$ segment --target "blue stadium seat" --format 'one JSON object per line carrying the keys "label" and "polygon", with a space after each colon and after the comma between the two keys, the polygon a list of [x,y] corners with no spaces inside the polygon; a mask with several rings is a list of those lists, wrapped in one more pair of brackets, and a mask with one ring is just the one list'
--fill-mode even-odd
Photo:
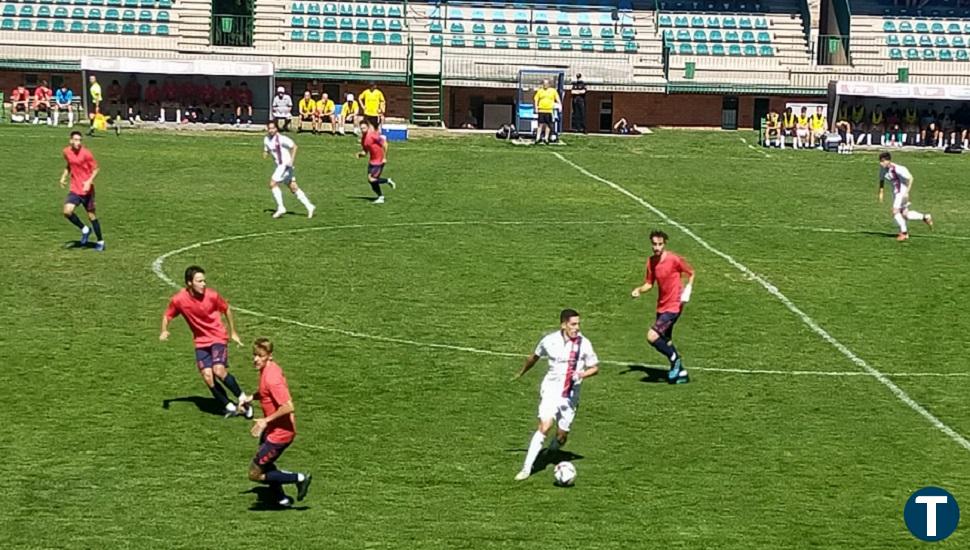
{"label": "blue stadium seat", "polygon": [[703,17],[699,16],[693,16],[690,21],[690,26],[696,28],[704,28],[704,21]]}
{"label": "blue stadium seat", "polygon": [[941,34],[945,32],[943,25],[939,22],[933,22],[931,25],[931,32],[935,34]]}
{"label": "blue stadium seat", "polygon": [[339,39],[339,43],[353,43],[353,33],[348,31],[340,32]]}
{"label": "blue stadium seat", "polygon": [[659,26],[662,27],[669,27],[673,26],[673,22],[670,16],[668,15],[661,15],[659,19]]}
{"label": "blue stadium seat", "polygon": [[526,36],[529,34],[529,30],[527,25],[520,24],[515,26],[515,34],[518,36]]}
{"label": "blue stadium seat", "polygon": [[913,32],[913,28],[912,24],[908,21],[902,21],[904,22],[900,22],[898,29],[900,32],[907,33]]}
{"label": "blue stadium seat", "polygon": [[516,49],[530,49],[531,45],[529,39],[523,37],[519,37],[516,42]]}
{"label": "blue stadium seat", "polygon": [[739,36],[739,34],[735,31],[728,31],[725,35],[725,41],[728,42],[738,42],[740,41]]}
{"label": "blue stadium seat", "polygon": [[355,29],[359,31],[364,30],[369,30],[369,23],[368,19],[362,18],[357,18],[355,24]]}
{"label": "blue stadium seat", "polygon": [[322,40],[325,42],[337,42],[337,35],[336,31],[331,30],[323,31]]}
{"label": "blue stadium seat", "polygon": [[723,45],[721,44],[714,44],[711,48],[711,54],[717,56],[721,56],[725,55],[725,50]]}
{"label": "blue stadium seat", "polygon": [[723,36],[720,30],[712,30],[709,34],[709,40],[712,42],[719,42],[723,41]]}
{"label": "blue stadium seat", "polygon": [[934,46],[938,47],[942,47],[944,48],[949,47],[949,43],[946,37],[942,35],[938,35],[935,40]]}
{"label": "blue stadium seat", "polygon": [[638,46],[636,42],[632,41],[626,41],[624,44],[624,53],[636,53],[638,50]]}
{"label": "blue stadium seat", "polygon": [[922,58],[925,60],[935,60],[936,56],[935,55],[935,50],[931,48],[927,48],[923,50],[923,53]]}
{"label": "blue stadium seat", "polygon": [[311,30],[307,32],[306,37],[307,41],[314,42],[318,42],[321,40],[321,36],[320,31],[316,30]]}
{"label": "blue stadium seat", "polygon": [[677,27],[687,27],[689,26],[689,22],[687,17],[679,16],[681,17],[676,17],[674,21],[674,26]]}
{"label": "blue stadium seat", "polygon": [[756,42],[754,33],[751,31],[743,31],[741,37],[741,41],[745,43],[752,43]]}
{"label": "blue stadium seat", "polygon": [[[71,12],[71,17],[74,19],[85,19],[85,10],[79,7],[75,7]],[[38,14],[40,17],[39,9]]]}
{"label": "blue stadium seat", "polygon": [[693,34],[693,42],[707,42],[707,37],[706,32],[702,30],[696,30]]}
{"label": "blue stadium seat", "polygon": [[742,51],[740,45],[736,44],[731,44],[728,49],[728,55],[731,56],[740,56],[742,55]]}
{"label": "blue stadium seat", "polygon": [[372,35],[372,44],[382,45],[387,43],[386,35],[382,32],[377,32]]}
{"label": "blue stadium seat", "polygon": [[304,39],[304,34],[302,30],[292,30],[291,33],[291,40],[294,41],[303,41]]}
{"label": "blue stadium seat", "polygon": [[715,29],[720,28],[721,23],[719,17],[708,17],[706,23],[706,27]]}
{"label": "blue stadium seat", "polygon": [[568,37],[572,36],[572,33],[570,27],[566,26],[560,26],[558,29],[558,36],[564,37]]}
{"label": "blue stadium seat", "polygon": [[740,29],[752,29],[753,27],[751,19],[746,17],[744,18],[740,18],[739,21],[739,25],[738,25]]}
{"label": "blue stadium seat", "polygon": [[770,46],[764,45],[759,48],[759,55],[763,57],[774,57],[774,48]]}
{"label": "blue stadium seat", "polygon": [[727,17],[722,20],[722,28],[727,29],[732,29],[737,28],[737,24],[734,17]]}
{"label": "blue stadium seat", "polygon": [[889,53],[890,59],[895,60],[902,60],[903,56],[902,51],[898,48],[890,48]]}
{"label": "blue stadium seat", "polygon": [[883,31],[888,33],[892,33],[896,32],[896,26],[894,22],[889,20],[886,20],[883,25]]}
{"label": "blue stadium seat", "polygon": [[540,25],[535,28],[535,34],[538,36],[549,36],[550,32],[548,26],[544,25]]}
{"label": "blue stadium seat", "polygon": [[122,20],[127,21],[135,21],[136,19],[136,15],[134,10],[125,10],[122,14]]}
{"label": "blue stadium seat", "polygon": [[950,23],[947,28],[947,32],[951,34],[961,34],[962,30],[959,24],[957,23]]}
{"label": "blue stadium seat", "polygon": [[695,51],[696,55],[708,55],[711,53],[707,44],[698,44]]}
{"label": "blue stadium seat", "polygon": [[952,39],[951,44],[954,48],[962,48],[966,47],[966,43],[964,38],[961,36],[957,36]]}
{"label": "blue stadium seat", "polygon": [[691,43],[681,43],[678,47],[678,53],[682,55],[693,55],[693,50]]}
{"label": "blue stadium seat", "polygon": [[433,46],[442,46],[443,42],[442,36],[440,35],[434,34],[436,35],[431,35],[430,40],[430,45]]}
{"label": "blue stadium seat", "polygon": [[907,47],[917,46],[917,42],[916,39],[914,35],[905,35],[903,38],[903,45]]}
{"label": "blue stadium seat", "polygon": [[953,61],[953,55],[951,49],[941,49],[939,52],[939,61]]}
{"label": "blue stadium seat", "polygon": [[301,16],[295,16],[291,18],[291,27],[300,28],[305,26],[305,22],[303,17]]}
{"label": "blue stadium seat", "polygon": [[[303,14],[305,11],[305,5],[302,3],[295,3],[295,2],[291,4],[291,13],[296,14]],[[300,39],[302,40],[302,36]]]}
{"label": "blue stadium seat", "polygon": [[473,40],[473,47],[476,48],[485,48],[487,45],[486,41],[484,37],[479,35],[480,36],[475,36]]}
{"label": "blue stadium seat", "polygon": [[394,18],[394,17],[399,18],[402,16],[402,12],[400,7],[398,6],[391,6],[388,10],[388,16]]}
{"label": "blue stadium seat", "polygon": [[373,31],[382,31],[386,30],[386,25],[385,20],[381,19],[374,19],[371,26]]}
{"label": "blue stadium seat", "polygon": [[918,21],[915,26],[915,29],[917,33],[929,33],[929,27],[926,22],[922,21]]}
{"label": "blue stadium seat", "polygon": [[46,20],[38,20],[34,30],[39,31],[50,31],[50,22]]}
{"label": "blue stadium seat", "polygon": [[138,34],[141,35],[150,35],[151,33],[151,25],[147,24],[140,24],[138,27]]}
{"label": "blue stadium seat", "polygon": [[334,17],[325,17],[322,22],[322,28],[327,29],[338,29],[337,19]]}
{"label": "blue stadium seat", "polygon": [[567,51],[571,51],[573,48],[572,41],[570,40],[561,40],[559,44],[559,49],[562,50]]}
{"label": "blue stadium seat", "polygon": [[547,38],[539,38],[537,41],[537,49],[544,50],[551,50],[551,41]]}
{"label": "blue stadium seat", "polygon": [[502,49],[507,49],[509,48],[509,44],[507,39],[503,37],[500,37],[495,39],[495,48]]}
{"label": "blue stadium seat", "polygon": [[368,32],[358,32],[356,35],[355,42],[359,44],[368,44],[370,41],[370,37]]}
{"label": "blue stadium seat", "polygon": [[901,43],[899,38],[898,35],[890,34],[891,35],[887,35],[887,39],[886,42],[887,46],[899,46]]}
{"label": "blue stadium seat", "polygon": [[464,33],[464,28],[463,24],[459,23],[455,22],[457,23],[452,23],[450,26],[450,32],[453,33]]}
{"label": "blue stadium seat", "polygon": [[956,51],[956,60],[959,61],[966,61],[970,60],[970,54],[968,54],[967,50],[963,49]]}
{"label": "blue stadium seat", "polygon": [[676,37],[677,41],[683,42],[687,42],[691,40],[691,36],[689,31],[685,30],[678,30]]}
{"label": "blue stadium seat", "polygon": [[19,19],[17,30],[24,31],[28,31],[32,30],[32,19]]}
{"label": "blue stadium seat", "polygon": [[135,34],[135,27],[132,23],[127,23],[122,25],[121,29],[121,33],[124,34],[131,34],[131,35]]}
{"label": "blue stadium seat", "polygon": [[[104,33],[111,34],[118,34],[119,30],[118,24],[113,22],[105,24],[104,29]],[[54,30],[57,31],[57,24],[62,22],[54,22]]]}
{"label": "blue stadium seat", "polygon": [[392,31],[398,31],[398,32],[403,30],[403,27],[401,21],[396,19],[394,19],[390,21],[388,25],[388,29]]}

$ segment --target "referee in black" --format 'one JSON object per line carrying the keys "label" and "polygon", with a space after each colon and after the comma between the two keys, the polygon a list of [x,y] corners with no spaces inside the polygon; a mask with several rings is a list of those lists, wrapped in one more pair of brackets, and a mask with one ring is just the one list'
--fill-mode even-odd
{"label": "referee in black", "polygon": [[574,132],[578,132],[587,133],[586,122],[586,102],[585,98],[586,92],[586,84],[582,79],[582,75],[577,73],[575,81],[571,83],[572,105],[572,128]]}

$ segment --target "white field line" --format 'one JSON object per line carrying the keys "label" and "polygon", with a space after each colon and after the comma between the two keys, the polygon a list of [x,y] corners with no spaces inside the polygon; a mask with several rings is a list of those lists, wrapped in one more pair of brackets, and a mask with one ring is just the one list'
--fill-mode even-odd
{"label": "white field line", "polygon": [[[512,222],[466,222],[427,222],[374,225],[362,224],[331,226],[321,226],[229,236],[195,243],[162,254],[153,261],[152,270],[157,277],[168,285],[177,289],[182,287],[164,272],[164,262],[169,258],[190,250],[226,242],[286,234],[381,227],[422,227],[469,225],[537,225],[556,222],[550,221]],[[347,337],[427,348],[501,357],[522,358],[526,356],[522,353],[506,352],[446,344],[423,342],[400,338],[375,335],[333,327],[313,324],[234,306],[233,310],[252,316],[309,329],[343,335]],[[856,371],[841,372],[825,371],[793,371],[702,367],[691,365],[691,370],[719,373],[750,375],[815,376],[839,377],[846,376],[871,376],[868,372]],[[970,377],[970,373],[943,373],[921,372],[917,373],[893,373],[886,376],[903,377]],[[637,365],[650,368],[667,369],[666,365],[645,364],[635,361],[624,361],[602,360],[602,364],[620,366]],[[638,224],[642,222],[617,220],[613,221],[574,222],[588,225],[625,224]]]}
{"label": "white field line", "polygon": [[686,226],[676,221],[650,203],[619,185],[590,172],[555,151],[553,155],[586,176],[601,183],[622,194],[639,204],[670,225],[678,229],[708,251],[723,259],[750,279],[756,282],[794,314],[811,330],[837,350],[851,362],[884,385],[888,389],[902,402],[927,420],[933,426],[966,450],[970,452],[970,441],[943,422],[911,397],[883,373],[873,367],[830,334],[796,305],[774,285],[729,255],[716,248],[703,239]]}
{"label": "white field line", "polygon": [[766,158],[771,158],[771,155],[765,151],[762,150],[762,148],[755,147],[754,145],[748,143],[746,139],[740,136],[740,141],[753,151],[755,151],[761,154]]}

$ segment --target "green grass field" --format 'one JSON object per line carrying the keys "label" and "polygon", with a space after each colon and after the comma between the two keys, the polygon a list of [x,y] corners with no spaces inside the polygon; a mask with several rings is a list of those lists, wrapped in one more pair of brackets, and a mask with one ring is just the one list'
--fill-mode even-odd
{"label": "green grass field", "polygon": [[[78,234],[59,214],[64,192],[58,186],[67,131],[6,126],[0,135],[9,145],[0,160],[5,238],[0,339],[5,364],[0,374],[5,400],[0,514],[5,548],[719,548],[920,548],[903,523],[902,506],[915,488],[939,484],[970,506],[970,453],[817,334],[760,284],[634,200],[568,165],[554,153],[642,198],[771,283],[812,319],[873,368],[888,374],[932,373],[939,376],[889,376],[909,397],[957,433],[970,436],[965,341],[970,332],[966,158],[928,153],[898,153],[915,175],[914,207],[934,213],[937,231],[914,224],[911,242],[896,244],[887,204],[876,203],[876,156],[750,150],[739,139],[753,134],[661,132],[637,139],[567,138],[569,147],[513,147],[487,137],[421,138],[391,146],[386,173],[401,183],[383,206],[372,206],[354,141],[299,135],[298,180],[319,207],[312,221],[288,192],[285,198],[294,215],[273,221],[267,182],[273,164],[260,158],[261,136],[127,133],[87,139],[101,166],[97,200],[109,250],[65,248]],[[173,289],[151,270],[156,257],[195,243],[222,240],[166,256],[160,269],[177,282],[190,262],[206,267],[209,283],[236,306],[259,314],[237,314],[243,340],[271,337],[294,394],[299,435],[279,464],[315,474],[311,494],[296,511],[262,512],[245,472],[256,447],[245,421],[213,415],[194,364],[190,334],[180,318],[168,343],[158,342],[159,320]],[[551,466],[523,483],[513,481],[532,430],[543,363],[517,383],[509,381],[542,334],[556,328],[559,309],[569,306],[582,312],[585,332],[607,364],[588,384],[569,445],[580,476],[572,490],[553,487]],[[675,333],[694,382],[679,387],[647,382],[649,367],[664,362],[642,337],[652,319],[655,294],[634,302],[628,292],[641,279],[650,228],[664,228],[698,272],[694,296]],[[247,392],[257,383],[247,349],[232,347],[229,361]],[[947,548],[970,547],[965,526],[944,543]]]}

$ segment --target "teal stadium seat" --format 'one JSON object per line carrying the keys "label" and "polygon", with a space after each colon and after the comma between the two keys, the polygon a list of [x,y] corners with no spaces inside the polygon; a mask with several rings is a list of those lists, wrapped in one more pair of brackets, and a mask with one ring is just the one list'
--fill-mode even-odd
{"label": "teal stadium seat", "polygon": [[757,50],[756,46],[749,44],[744,46],[744,55],[747,56],[756,56],[757,54]]}
{"label": "teal stadium seat", "polygon": [[[88,19],[95,20],[99,20],[102,18],[102,14],[101,9],[97,8],[92,8],[88,10],[87,15]],[[161,12],[161,14],[164,14],[165,19],[163,20],[168,21],[168,12]]]}
{"label": "teal stadium seat", "polygon": [[538,25],[535,30],[535,34],[538,36],[545,36],[545,37],[549,36],[550,32],[548,26],[544,25]]}
{"label": "teal stadium seat", "polygon": [[674,31],[670,29],[664,30],[663,37],[663,38],[668,41],[673,41],[674,39]]}
{"label": "teal stadium seat", "polygon": [[169,34],[169,26],[165,24],[161,24],[163,25],[158,25],[156,28],[156,35],[161,36],[168,36]]}
{"label": "teal stadium seat", "polygon": [[687,17],[681,17],[675,17],[674,22],[674,26],[677,27],[684,28],[682,27],[687,27],[689,26],[689,22]]}
{"label": "teal stadium seat", "polygon": [[448,12],[449,19],[453,19],[460,20],[464,19],[463,11],[458,8],[451,8]]}
{"label": "teal stadium seat", "polygon": [[696,55],[705,55],[703,56],[709,55],[710,52],[709,47],[707,44],[698,44],[696,47],[695,51]]}
{"label": "teal stadium seat", "polygon": [[485,48],[487,45],[485,38],[482,36],[475,36],[473,40],[473,47],[478,48]]}
{"label": "teal stadium seat", "polygon": [[89,0],[88,4],[93,5],[103,6],[105,2],[105,0]]}
{"label": "teal stadium seat", "polygon": [[497,24],[499,25],[494,25],[492,30],[493,34],[499,35],[503,35],[507,34],[507,30],[505,25],[503,24]]}
{"label": "teal stadium seat", "polygon": [[141,35],[150,35],[151,33],[151,25],[147,24],[140,24],[138,27],[138,34]]}
{"label": "teal stadium seat", "polygon": [[291,20],[291,27],[300,28],[305,26],[305,22],[303,17],[292,17]]}
{"label": "teal stadium seat", "polygon": [[774,48],[767,45],[762,45],[759,50],[759,55],[763,57],[774,57]]}
{"label": "teal stadium seat", "polygon": [[709,28],[716,29],[720,28],[721,25],[719,17],[708,17],[705,25]]}
{"label": "teal stadium seat", "polygon": [[522,23],[528,23],[528,14],[524,11],[518,10],[514,12],[513,19],[515,22]]}
{"label": "teal stadium seat", "polygon": [[906,58],[909,60],[919,60],[919,53],[917,49],[915,48],[909,48],[906,52]]}
{"label": "teal stadium seat", "polygon": [[500,37],[495,39],[495,48],[502,49],[507,49],[509,48],[509,44],[507,39],[503,37]]}
{"label": "teal stadium seat", "polygon": [[43,5],[38,8],[37,13],[37,17],[46,18],[51,17],[51,7]]}
{"label": "teal stadium seat", "polygon": [[540,11],[535,13],[534,11],[533,22],[539,24],[548,24],[549,21],[547,12]]}
{"label": "teal stadium seat", "polygon": [[[584,27],[580,27],[579,34],[580,38],[592,38],[593,34],[591,28],[587,26],[582,26]],[[682,32],[686,32],[688,31],[684,31]]]}
{"label": "teal stadium seat", "polygon": [[725,47],[721,44],[714,44],[711,48],[711,53],[715,56],[725,56]]}
{"label": "teal stadium seat", "polygon": [[521,37],[516,40],[516,49],[530,49],[531,43],[527,38]]}
{"label": "teal stadium seat", "polygon": [[558,29],[558,36],[563,37],[568,37],[572,36],[572,33],[570,27],[566,26],[560,26]]}
{"label": "teal stadium seat", "polygon": [[625,27],[621,33],[621,37],[625,40],[632,40],[636,38],[636,33],[634,29],[630,27]]}
{"label": "teal stadium seat", "polygon": [[162,10],[157,13],[156,17],[156,21],[161,22],[169,22],[170,20],[170,15],[168,11],[166,11]]}
{"label": "teal stadium seat", "polygon": [[440,35],[435,34],[430,36],[430,42],[429,42],[431,46],[442,46],[443,42],[443,40],[441,35]]}
{"label": "teal stadium seat", "polygon": [[902,60],[903,56],[902,51],[898,48],[890,48],[889,53],[890,59],[895,60]]}
{"label": "teal stadium seat", "polygon": [[[75,7],[71,12],[71,17],[74,19],[85,19],[85,10],[79,7]],[[39,9],[38,14],[39,16]]]}
{"label": "teal stadium seat", "polygon": [[756,18],[754,23],[755,29],[762,30],[767,30],[769,27],[767,19],[763,18]]}
{"label": "teal stadium seat", "polygon": [[539,38],[537,41],[537,49],[544,50],[551,50],[551,41],[547,38]]}
{"label": "teal stadium seat", "polygon": [[332,3],[325,3],[322,10],[323,14],[328,15],[338,15],[338,10],[336,4]]}
{"label": "teal stadium seat", "polygon": [[680,42],[690,42],[691,38],[690,32],[686,30],[677,30],[676,40]]}
{"label": "teal stadium seat", "polygon": [[328,42],[332,43],[337,42],[337,32],[332,30],[328,30],[323,32],[322,38],[324,42]]}
{"label": "teal stadium seat", "polygon": [[49,21],[45,20],[38,20],[34,30],[39,31],[50,31],[50,25]]}
{"label": "teal stadium seat", "polygon": [[936,37],[935,42],[935,46],[944,48],[949,47],[949,43],[946,37],[947,36],[940,35]]}
{"label": "teal stadium seat", "polygon": [[339,43],[353,43],[353,33],[348,31],[340,32],[339,39]]}
{"label": "teal stadium seat", "polygon": [[121,0],[107,0],[107,5],[109,6],[116,7],[120,7],[122,4]]}
{"label": "teal stadium seat", "polygon": [[592,41],[590,40],[583,40],[581,43],[581,48],[580,46],[581,51],[586,52],[593,52],[594,50],[594,46]]}
{"label": "teal stadium seat", "polygon": [[16,16],[16,6],[12,4],[5,4],[3,10],[3,16],[7,17],[11,17]]}
{"label": "teal stadium seat", "polygon": [[473,9],[470,16],[471,20],[476,21],[485,21],[485,15],[484,10],[480,9]]}
{"label": "teal stadium seat", "polygon": [[565,51],[570,51],[573,49],[573,45],[571,40],[561,40],[559,44],[559,49]]}
{"label": "teal stadium seat", "polygon": [[606,39],[610,39],[614,38],[614,32],[612,28],[606,27],[602,27],[600,33],[600,37]]}
{"label": "teal stadium seat", "polygon": [[756,42],[754,33],[751,31],[744,31],[741,36],[741,41],[744,43],[752,43]]}
{"label": "teal stadium seat", "polygon": [[386,25],[385,20],[381,19],[374,19],[371,26],[373,31],[382,31],[386,30]]}
{"label": "teal stadium seat", "polygon": [[740,56],[742,55],[742,51],[740,45],[736,44],[731,44],[728,49],[728,55],[731,56]]}
{"label": "teal stadium seat", "polygon": [[581,25],[590,25],[591,21],[588,13],[582,12],[578,15],[577,19],[577,23]]}
{"label": "teal stadium seat", "polygon": [[709,34],[709,40],[712,42],[723,42],[723,37],[721,31],[717,30],[712,30]]}
{"label": "teal stadium seat", "polygon": [[71,33],[82,33],[84,30],[83,22],[79,21],[73,21],[69,29]]}
{"label": "teal stadium seat", "polygon": [[735,31],[728,31],[725,35],[725,41],[728,42],[738,42],[740,41],[739,36],[739,34]]}
{"label": "teal stadium seat", "polygon": [[941,49],[939,53],[939,61],[953,61],[953,55],[951,49]]}
{"label": "teal stadium seat", "polygon": [[963,34],[970,34],[970,23],[965,23],[964,28]]}
{"label": "teal stadium seat", "polygon": [[441,33],[443,29],[442,24],[438,21],[432,21],[430,25],[429,26],[429,32],[436,33]]}
{"label": "teal stadium seat", "polygon": [[957,23],[950,23],[947,28],[947,32],[950,34],[961,34],[962,30],[959,24]]}
{"label": "teal stadium seat", "polygon": [[366,17],[370,15],[368,5],[364,4],[357,4],[356,6],[355,13],[357,17]]}
{"label": "teal stadium seat", "polygon": [[899,38],[898,35],[894,35],[890,34],[891,35],[887,35],[887,37],[886,42],[887,46],[899,46],[901,43]]}
{"label": "teal stadium seat", "polygon": [[307,31],[306,38],[308,42],[321,42],[321,36],[320,31],[316,30]]}
{"label": "teal stadium seat", "polygon": [[757,42],[763,44],[770,44],[772,41],[770,33],[762,31],[757,34]]}
{"label": "teal stadium seat", "polygon": [[121,33],[131,35],[135,34],[135,26],[130,23],[126,23],[122,25],[121,29]]}
{"label": "teal stadium seat", "polygon": [[678,49],[678,53],[682,55],[693,55],[693,50],[691,43],[680,43]]}
{"label": "teal stadium seat", "polygon": [[463,24],[459,23],[452,23],[450,26],[450,32],[453,33],[464,33],[464,29]]}
{"label": "teal stadium seat", "polygon": [[690,21],[690,26],[696,28],[703,28],[705,25],[703,17],[699,16],[693,16]]}
{"label": "teal stadium seat", "polygon": [[570,25],[571,23],[570,18],[568,13],[564,11],[559,11],[557,17],[557,24],[562,25]]}
{"label": "teal stadium seat", "polygon": [[917,42],[915,36],[911,35],[905,35],[903,38],[903,45],[907,47],[917,46]]}
{"label": "teal stadium seat", "polygon": [[346,17],[340,18],[339,28],[343,30],[353,30],[353,22],[352,18]]}
{"label": "teal stadium seat", "polygon": [[388,10],[388,16],[394,18],[400,18],[402,15],[402,11],[400,7],[398,6],[391,6]]}
{"label": "teal stadium seat", "polygon": [[302,30],[292,30],[291,33],[291,40],[294,41],[303,41],[304,39],[304,34]]}
{"label": "teal stadium seat", "polygon": [[659,26],[662,27],[669,27],[673,26],[673,22],[670,16],[668,15],[661,15],[659,19]]}
{"label": "teal stadium seat", "polygon": [[[28,31],[32,30],[32,19],[22,19],[19,20],[17,29],[20,31]],[[63,21],[60,22],[63,24]]]}
{"label": "teal stadium seat", "polygon": [[615,53],[617,49],[616,48],[616,43],[612,40],[605,40],[602,46],[604,52],[611,53]]}
{"label": "teal stadium seat", "polygon": [[136,19],[136,14],[134,10],[124,10],[122,14],[122,20],[127,21],[135,21]]}
{"label": "teal stadium seat", "polygon": [[528,26],[520,24],[515,26],[515,34],[518,36],[528,36],[529,32]]}
{"label": "teal stadium seat", "polygon": [[[171,9],[173,5],[173,0],[158,0],[158,4],[159,8],[164,9]],[[93,0],[92,3],[94,3]]]}
{"label": "teal stadium seat", "polygon": [[706,32],[702,30],[696,30],[693,34],[693,42],[707,42],[707,37]]}
{"label": "teal stadium seat", "polygon": [[[139,0],[124,0],[124,6],[127,7],[133,8],[138,7]],[[69,0],[57,0],[59,4],[60,3],[68,3]]]}
{"label": "teal stadium seat", "polygon": [[968,61],[969,58],[970,60],[970,54],[968,54],[967,50],[961,49],[956,52],[956,60],[959,61]]}
{"label": "teal stadium seat", "polygon": [[491,20],[495,22],[502,22],[507,21],[506,13],[505,10],[497,9],[492,10]]}
{"label": "teal stadium seat", "polygon": [[961,36],[957,36],[952,39],[951,43],[954,48],[962,48],[966,47],[966,43],[964,38]]}
{"label": "teal stadium seat", "polygon": [[737,28],[737,23],[734,17],[727,17],[722,20],[722,28],[727,29],[732,29]]}
{"label": "teal stadium seat", "polygon": [[375,17],[386,17],[386,11],[383,5],[374,5],[371,11],[371,15]]}
{"label": "teal stadium seat", "polygon": [[348,4],[339,4],[339,14],[341,15],[352,16],[354,13],[352,5]]}
{"label": "teal stadium seat", "polygon": [[[118,24],[113,22],[105,24],[104,33],[109,34],[118,34],[119,30]],[[57,22],[55,22],[55,30],[57,30]]]}
{"label": "teal stadium seat", "polygon": [[904,21],[899,24],[898,28],[899,32],[908,33],[913,32],[913,28],[912,24],[908,21]]}
{"label": "teal stadium seat", "polygon": [[884,22],[883,27],[883,31],[888,33],[892,33],[896,32],[896,26],[894,22],[888,20]]}
{"label": "teal stadium seat", "polygon": [[311,16],[306,19],[306,26],[310,28],[321,28],[321,21],[320,17],[316,16]]}
{"label": "teal stadium seat", "polygon": [[638,46],[636,42],[632,41],[626,41],[624,44],[624,53],[636,53],[638,50]]}
{"label": "teal stadium seat", "polygon": [[931,47],[933,46],[933,42],[931,38],[930,37],[926,35],[922,35],[919,39],[919,45],[922,47]]}
{"label": "teal stadium seat", "polygon": [[359,31],[365,30],[369,30],[369,20],[362,18],[357,18],[355,24],[355,29]]}
{"label": "teal stadium seat", "polygon": [[[33,7],[30,5],[26,5],[21,7],[20,12],[20,17],[33,17],[34,13]],[[63,17],[67,17],[67,12],[66,8],[58,8],[58,10],[63,10]]]}
{"label": "teal stadium seat", "polygon": [[368,44],[370,41],[370,37],[368,32],[358,32],[355,39],[356,43],[361,44]]}
{"label": "teal stadium seat", "polygon": [[[86,5],[88,4],[88,0],[73,0],[73,4],[78,5]],[[151,6],[147,6],[145,7],[149,7]]]}
{"label": "teal stadium seat", "polygon": [[86,32],[89,33],[96,34],[101,32],[101,27],[100,23],[96,22],[88,22]]}
{"label": "teal stadium seat", "polygon": [[387,43],[387,39],[385,33],[381,32],[375,32],[372,36],[372,43],[378,45],[383,45]]}
{"label": "teal stadium seat", "polygon": [[925,60],[931,61],[936,59],[935,50],[931,48],[927,48],[922,51],[924,52],[923,53],[922,58]]}
{"label": "teal stadium seat", "polygon": [[945,32],[943,25],[939,22],[934,22],[931,26],[931,30],[930,32],[934,34],[941,34]]}
{"label": "teal stadium seat", "polygon": [[334,17],[324,17],[322,24],[323,29],[338,29],[337,19]]}
{"label": "teal stadium seat", "polygon": [[749,18],[744,17],[739,19],[739,23],[738,25],[740,29],[752,29],[753,27],[751,19]]}
{"label": "teal stadium seat", "polygon": [[397,31],[399,32],[403,30],[403,27],[401,21],[396,19],[394,19],[389,22],[388,27],[389,31]]}
{"label": "teal stadium seat", "polygon": [[303,14],[305,11],[305,5],[302,3],[292,3],[291,6],[291,13],[296,14]]}
{"label": "teal stadium seat", "polygon": [[929,27],[926,22],[922,21],[916,23],[915,28],[916,32],[919,33],[929,33]]}

